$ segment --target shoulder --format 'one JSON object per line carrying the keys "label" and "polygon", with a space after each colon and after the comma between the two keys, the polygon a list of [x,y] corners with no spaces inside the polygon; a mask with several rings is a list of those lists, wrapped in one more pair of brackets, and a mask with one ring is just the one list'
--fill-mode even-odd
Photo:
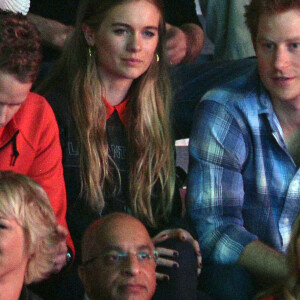
{"label": "shoulder", "polygon": [[34,93],[29,93],[27,98],[13,118],[16,126],[25,139],[31,146],[35,148],[40,142],[42,136],[44,141],[45,137],[49,138],[51,136],[58,136],[58,128],[55,116],[51,107],[44,97]]}
{"label": "shoulder", "polygon": [[28,122],[32,122],[43,121],[45,117],[45,116],[49,118],[54,118],[54,115],[52,110],[49,104],[44,97],[41,96],[35,93],[30,92],[26,100],[21,106],[19,110],[14,117],[15,121],[16,121],[17,125],[19,125],[25,122],[28,123]]}
{"label": "shoulder", "polygon": [[203,105],[204,102],[206,106],[208,106],[217,104],[232,112],[238,110],[239,111],[258,110],[260,105],[259,101],[261,90],[261,82],[258,73],[257,67],[255,65],[249,73],[243,75],[235,78],[229,82],[214,88],[207,92],[202,98],[200,102],[199,106]]}

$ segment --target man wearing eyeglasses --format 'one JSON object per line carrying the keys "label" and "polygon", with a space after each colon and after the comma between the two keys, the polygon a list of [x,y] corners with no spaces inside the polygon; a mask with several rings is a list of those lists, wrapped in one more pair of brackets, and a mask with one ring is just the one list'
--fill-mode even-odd
{"label": "man wearing eyeglasses", "polygon": [[156,253],[150,237],[146,229],[142,223],[131,216],[120,213],[114,213],[101,218],[93,223],[87,230],[84,235],[82,242],[82,264],[79,268],[79,275],[82,281],[87,294],[90,300],[119,300],[124,299],[147,300],[151,299],[155,291],[156,285],[156,278],[155,274],[156,262]]}

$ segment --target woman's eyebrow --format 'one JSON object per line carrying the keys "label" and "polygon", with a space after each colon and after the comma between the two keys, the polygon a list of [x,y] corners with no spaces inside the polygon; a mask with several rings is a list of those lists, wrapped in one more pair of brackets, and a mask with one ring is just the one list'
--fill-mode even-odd
{"label": "woman's eyebrow", "polygon": [[[128,25],[130,24],[119,22],[116,22],[112,23],[112,26],[116,27],[120,26],[132,29],[132,26]],[[145,29],[158,31],[158,27],[156,26],[149,25],[149,26],[142,27]]]}

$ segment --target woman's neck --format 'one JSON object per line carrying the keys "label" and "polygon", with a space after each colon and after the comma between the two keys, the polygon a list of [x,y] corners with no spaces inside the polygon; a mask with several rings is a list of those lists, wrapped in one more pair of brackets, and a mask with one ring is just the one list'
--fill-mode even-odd
{"label": "woman's neck", "polygon": [[99,70],[99,74],[105,91],[104,96],[109,103],[113,106],[120,104],[126,97],[131,86],[133,81],[132,79],[124,78],[118,78],[110,76],[106,74],[101,74],[101,70]]}
{"label": "woman's neck", "polygon": [[3,300],[18,300],[22,291],[23,283],[22,281],[14,280],[9,281],[11,282],[2,283],[1,281],[0,286],[0,299]]}
{"label": "woman's neck", "polygon": [[115,106],[121,103],[126,97],[129,89],[123,90],[117,89],[119,88],[111,89],[107,90],[105,87],[105,94],[104,96],[107,101],[113,106]]}

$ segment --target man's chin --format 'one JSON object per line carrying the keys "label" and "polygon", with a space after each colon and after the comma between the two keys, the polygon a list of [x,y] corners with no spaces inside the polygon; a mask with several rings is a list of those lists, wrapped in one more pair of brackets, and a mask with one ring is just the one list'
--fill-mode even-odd
{"label": "man's chin", "polygon": [[118,291],[118,295],[116,299],[113,300],[147,300],[152,298],[149,296],[147,287],[146,287],[142,285],[134,284],[133,285],[129,284],[130,285],[126,285],[119,287]]}

